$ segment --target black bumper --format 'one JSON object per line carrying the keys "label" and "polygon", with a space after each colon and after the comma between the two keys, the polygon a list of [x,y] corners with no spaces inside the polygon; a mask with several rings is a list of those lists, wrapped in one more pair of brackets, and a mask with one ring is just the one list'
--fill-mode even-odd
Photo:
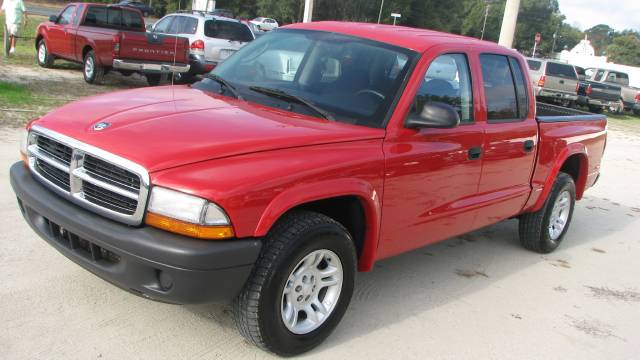
{"label": "black bumper", "polygon": [[189,72],[190,74],[195,75],[204,74],[210,72],[218,63],[205,60],[204,56],[200,55],[189,55],[189,63],[190,67]]}
{"label": "black bumper", "polygon": [[20,207],[26,220],[36,233],[61,253],[87,270],[119,287],[141,296],[164,302],[186,304],[217,302],[227,302],[237,295],[246,281],[261,249],[261,241],[256,239],[240,239],[225,241],[204,241],[173,234],[150,227],[132,227],[112,221],[80,208],[56,195],[33,178],[22,162],[13,165],[10,170],[11,184],[18,198]]}

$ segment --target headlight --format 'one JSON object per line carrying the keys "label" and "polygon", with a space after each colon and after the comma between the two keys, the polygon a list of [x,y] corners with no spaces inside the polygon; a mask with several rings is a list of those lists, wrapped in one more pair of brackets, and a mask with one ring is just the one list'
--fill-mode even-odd
{"label": "headlight", "polygon": [[20,155],[23,162],[28,166],[28,154],[27,156],[28,151],[27,149],[29,141],[29,132],[24,128],[23,127],[20,131],[19,135],[20,147]]}
{"label": "headlight", "polygon": [[235,236],[227,214],[217,205],[202,198],[165,188],[156,186],[152,188],[146,218],[146,224],[168,231],[192,237],[203,239],[225,239]]}

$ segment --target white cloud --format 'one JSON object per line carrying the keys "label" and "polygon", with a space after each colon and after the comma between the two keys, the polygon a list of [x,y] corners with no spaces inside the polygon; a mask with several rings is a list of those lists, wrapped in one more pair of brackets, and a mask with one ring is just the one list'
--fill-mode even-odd
{"label": "white cloud", "polygon": [[618,31],[626,29],[633,29],[640,32],[640,1],[636,0],[559,0],[560,10],[567,18],[566,22],[585,30],[599,24],[606,24]]}

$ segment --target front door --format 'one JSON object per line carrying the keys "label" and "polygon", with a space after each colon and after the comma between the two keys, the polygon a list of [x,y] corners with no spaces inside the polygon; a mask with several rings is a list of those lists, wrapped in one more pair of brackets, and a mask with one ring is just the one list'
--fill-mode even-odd
{"label": "front door", "polygon": [[481,155],[483,139],[483,128],[474,117],[474,90],[472,84],[468,57],[463,50],[457,53],[440,54],[431,61],[426,71],[422,70],[422,79],[408,116],[417,116],[425,103],[436,102],[447,104],[457,109],[461,122],[458,127],[450,129],[438,129],[428,128],[417,130],[403,129],[396,135],[389,135],[384,144],[385,162],[385,178],[381,237],[378,252],[380,259],[469,231],[474,224],[475,212],[470,206],[470,200],[476,195],[481,172]]}
{"label": "front door", "polygon": [[70,5],[65,8],[59,16],[56,25],[50,27],[48,31],[48,46],[49,52],[58,56],[68,59],[72,57],[72,51],[74,44],[72,40],[74,40],[69,38],[68,33],[72,32],[73,25],[72,23],[76,8],[76,5]]}

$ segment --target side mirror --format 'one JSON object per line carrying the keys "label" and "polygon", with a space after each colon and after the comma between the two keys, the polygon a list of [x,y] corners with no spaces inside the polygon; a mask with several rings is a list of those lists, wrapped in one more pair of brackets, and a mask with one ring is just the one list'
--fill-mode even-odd
{"label": "side mirror", "polygon": [[405,125],[408,128],[418,129],[423,128],[453,128],[458,126],[460,122],[460,118],[456,110],[451,106],[443,103],[435,102],[430,103],[425,103],[419,115],[412,115],[406,120]]}
{"label": "side mirror", "polygon": [[58,19],[58,16],[56,15],[52,15],[49,17],[49,21],[55,23],[57,23]]}
{"label": "side mirror", "polygon": [[146,25],[145,29],[147,30],[145,31],[152,32],[153,32],[154,28],[153,24],[148,24],[149,25]]}

